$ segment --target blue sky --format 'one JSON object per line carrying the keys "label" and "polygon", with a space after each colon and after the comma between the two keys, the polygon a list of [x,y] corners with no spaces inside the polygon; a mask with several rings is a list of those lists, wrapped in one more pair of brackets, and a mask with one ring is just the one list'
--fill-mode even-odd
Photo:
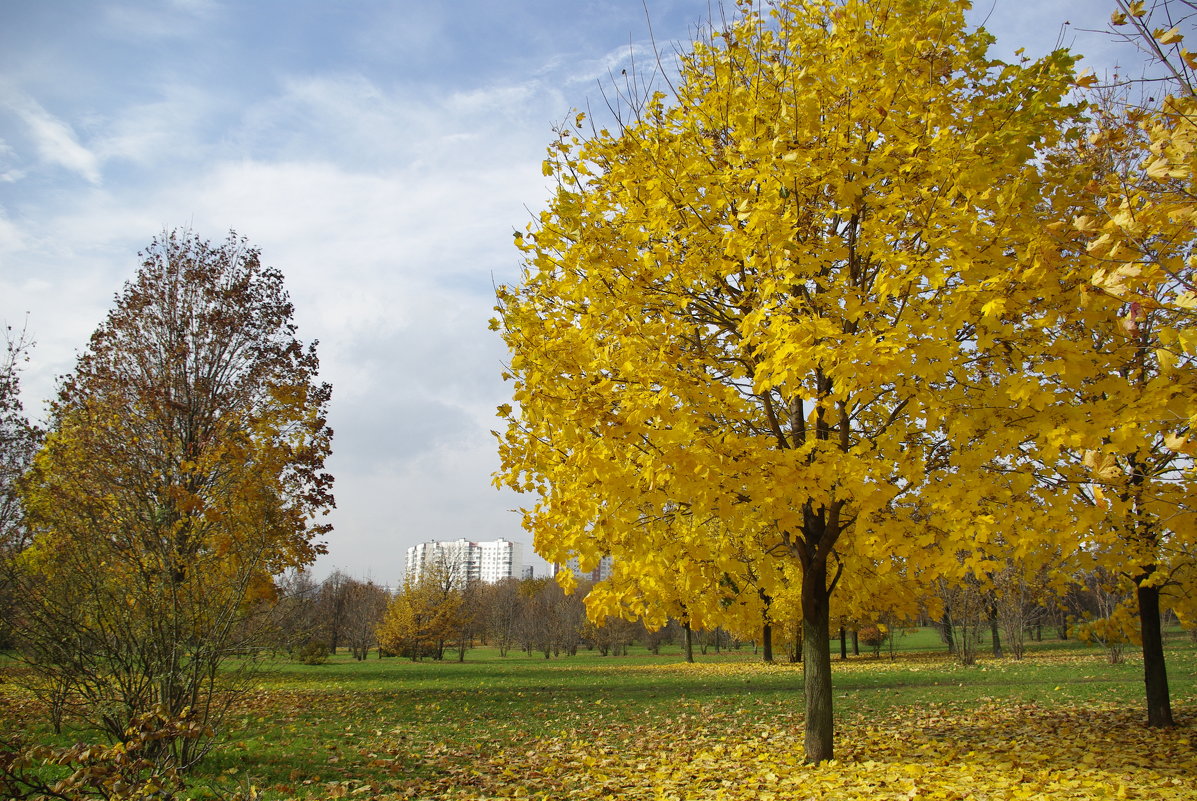
{"label": "blue sky", "polygon": [[[601,97],[597,83],[635,59],[642,66],[652,61],[645,7],[641,0],[376,1],[340,0],[0,0],[0,323],[28,327],[37,344],[24,377],[26,406],[36,416],[136,266],[136,253],[162,230],[185,226],[214,241],[233,228],[263,250],[264,260],[286,273],[302,338],[319,339],[324,378],[332,384],[338,508],[320,576],[336,567],[387,583],[399,578],[405,547],[429,538],[510,538],[529,543],[511,509],[522,499],[492,489],[494,409],[510,395],[499,376],[505,355],[499,338],[487,330],[495,284],[516,280],[519,262],[510,236],[549,195],[540,165],[554,123]],[[972,12],[1000,37],[996,55],[1046,53],[1059,38],[1092,55],[1099,72],[1123,49],[1080,29],[1103,27],[1112,3],[1101,0],[990,0]],[[663,50],[689,40],[716,0],[646,0],[654,37]]]}

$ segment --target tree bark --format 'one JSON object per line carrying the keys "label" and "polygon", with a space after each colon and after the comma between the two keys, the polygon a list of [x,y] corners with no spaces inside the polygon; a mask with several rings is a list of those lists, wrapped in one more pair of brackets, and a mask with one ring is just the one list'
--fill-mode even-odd
{"label": "tree bark", "polygon": [[820,763],[833,758],[833,723],[829,607],[830,592],[827,587],[826,562],[815,562],[804,565],[802,585],[804,688],[806,713],[805,718],[805,756],[808,763]]}
{"label": "tree bark", "polygon": [[[995,658],[1002,658],[1003,654],[1000,636],[999,625],[998,610],[996,604],[991,604],[989,612],[989,620],[991,629],[992,647],[992,653]],[[1015,651],[1017,659],[1017,648]]]}
{"label": "tree bark", "polygon": [[693,632],[690,623],[687,621],[684,625],[684,639],[685,657],[687,663],[694,663],[693,640]]}
{"label": "tree bark", "polygon": [[772,627],[770,623],[766,622],[763,626],[762,637],[763,661],[766,663],[771,663],[774,661],[772,636]]}
{"label": "tree bark", "polygon": [[1170,705],[1170,695],[1168,686],[1160,617],[1160,588],[1156,586],[1143,586],[1143,581],[1150,575],[1150,571],[1138,577],[1136,582],[1140,621],[1146,698],[1148,718],[1147,725],[1153,727],[1171,727],[1175,725]]}

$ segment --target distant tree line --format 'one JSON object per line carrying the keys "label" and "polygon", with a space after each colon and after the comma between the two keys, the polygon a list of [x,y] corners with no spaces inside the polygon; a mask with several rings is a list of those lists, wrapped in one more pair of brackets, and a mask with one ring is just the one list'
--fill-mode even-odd
{"label": "distant tree line", "polygon": [[[553,578],[507,579],[496,583],[464,582],[450,569],[433,567],[417,582],[409,582],[394,593],[372,581],[353,578],[339,570],[318,582],[309,573],[293,572],[278,580],[278,596],[270,615],[270,647],[302,662],[321,663],[332,653],[347,651],[355,658],[395,656],[416,660],[463,660],[473,646],[495,647],[503,657],[515,651],[550,658],[576,655],[580,649],[613,656],[626,655],[633,644],[658,655],[663,647],[680,647],[687,658],[749,647],[766,661],[803,659],[800,626],[778,623],[755,631],[735,626],[692,629],[674,617],[657,626],[610,615],[598,623],[587,618],[584,600],[594,585],[584,581],[567,593]],[[1117,580],[1099,570],[1078,576],[1060,586],[1005,576],[1003,593],[973,581],[939,582],[926,600],[926,612],[908,619],[894,612],[873,618],[839,617],[828,646],[842,657],[864,653],[893,656],[902,631],[912,627],[934,627],[948,651],[964,664],[973,664],[984,648],[992,657],[1022,659],[1030,641],[1079,639],[1106,649],[1110,662],[1121,662],[1125,648],[1138,640],[1127,592],[1120,590]],[[774,608],[770,611],[781,620],[785,610]]]}

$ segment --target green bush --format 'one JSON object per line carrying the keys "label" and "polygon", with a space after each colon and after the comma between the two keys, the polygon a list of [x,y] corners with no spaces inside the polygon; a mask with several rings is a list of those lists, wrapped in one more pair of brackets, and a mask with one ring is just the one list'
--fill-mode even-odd
{"label": "green bush", "polygon": [[325,663],[329,655],[329,649],[327,645],[320,641],[313,640],[308,642],[299,649],[298,656],[298,660],[305,665],[320,665]]}

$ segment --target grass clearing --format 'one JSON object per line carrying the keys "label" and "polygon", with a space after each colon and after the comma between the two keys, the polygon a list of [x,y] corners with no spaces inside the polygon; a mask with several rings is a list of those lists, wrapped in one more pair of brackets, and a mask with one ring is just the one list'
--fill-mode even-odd
{"label": "grass clearing", "polygon": [[[833,660],[838,726],[836,763],[816,768],[802,765],[801,665],[762,665],[749,649],[702,657],[687,665],[676,651],[656,657],[641,651],[620,659],[587,653],[552,660],[474,649],[463,663],[412,662],[395,659],[355,662],[343,654],[321,667],[282,663],[266,669],[227,726],[228,740],[195,777],[198,784],[259,789],[265,798],[491,798],[527,796],[597,798],[791,798],[799,785],[810,798],[904,798],[913,790],[949,798],[1017,798],[1024,788],[1061,797],[1096,798],[1099,784],[1138,798],[1197,798],[1197,753],[1192,744],[1197,706],[1197,647],[1179,635],[1169,638],[1169,676],[1180,728],[1168,733],[1141,726],[1142,682],[1138,658],[1110,666],[1101,650],[1076,645],[1034,649],[1024,661],[984,659],[966,668],[927,648],[903,650],[895,660],[862,656]],[[24,711],[17,723],[35,736],[48,736],[10,683],[0,683],[0,694]]]}

